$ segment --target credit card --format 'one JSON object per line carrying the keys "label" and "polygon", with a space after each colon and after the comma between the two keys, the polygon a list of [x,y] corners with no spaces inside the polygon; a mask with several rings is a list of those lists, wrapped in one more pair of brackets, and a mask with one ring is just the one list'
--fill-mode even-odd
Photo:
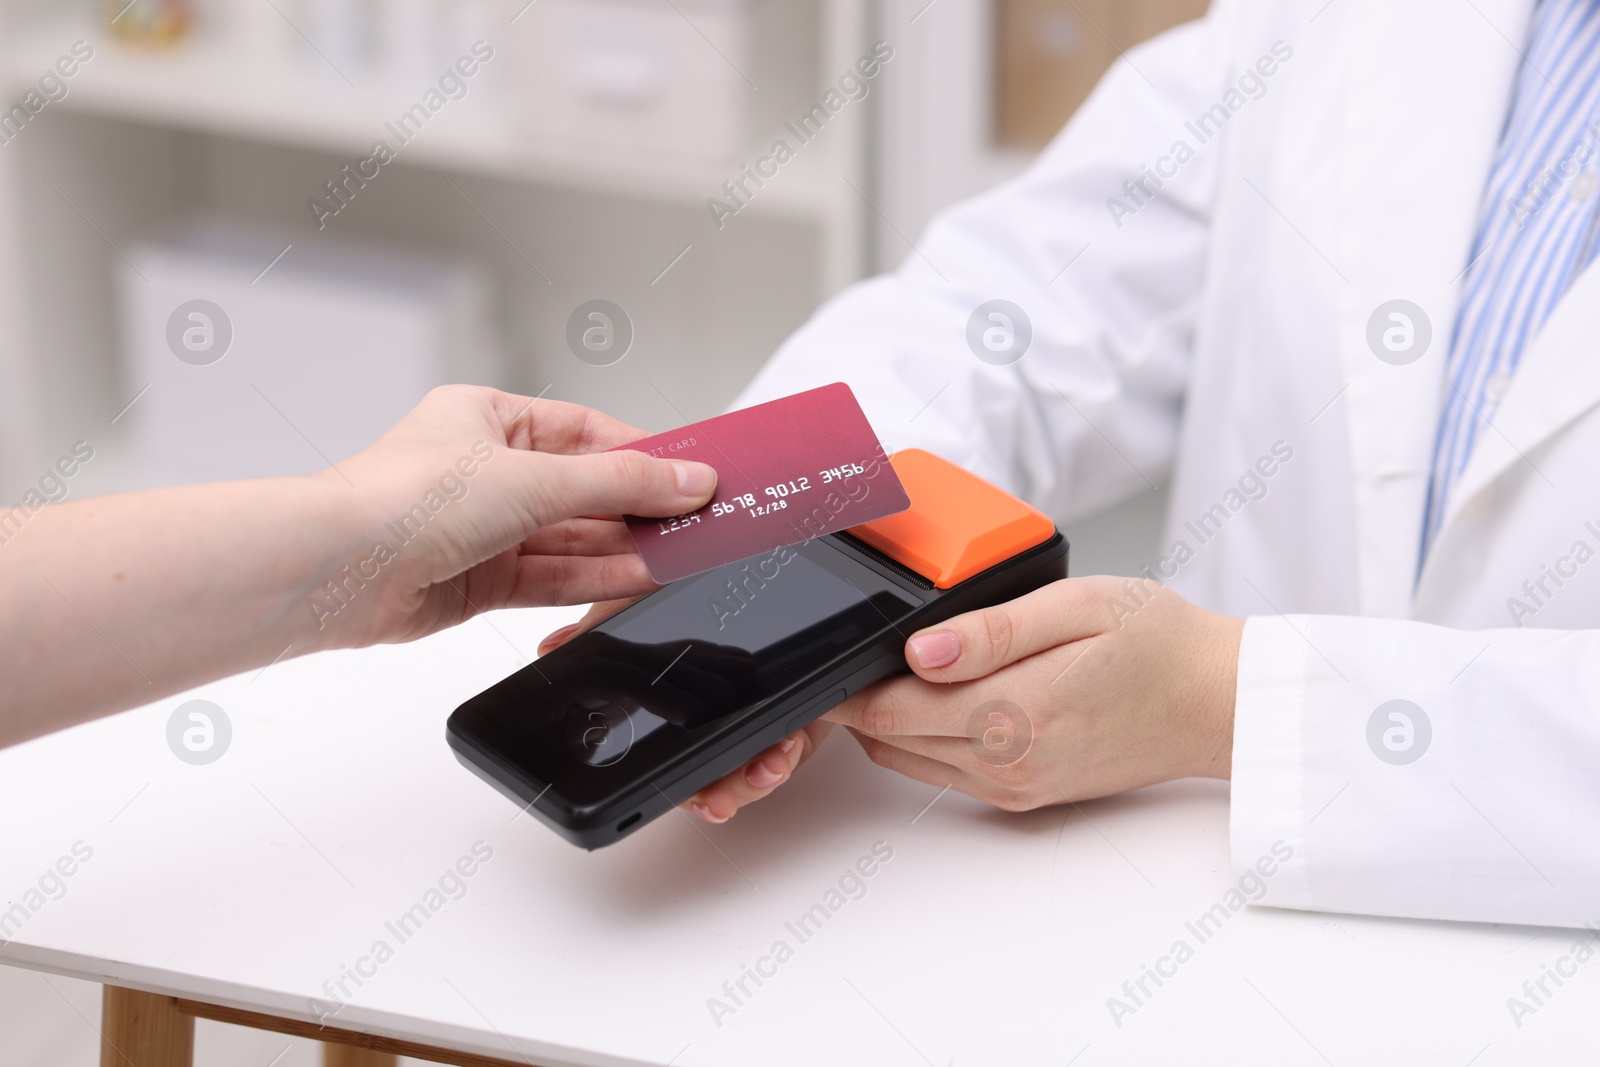
{"label": "credit card", "polygon": [[693,513],[666,520],[627,516],[627,525],[653,579],[662,584],[906,510],[910,500],[849,386],[836,383],[726,414],[637,441],[613,450],[633,450],[664,458],[701,461],[717,469],[719,480],[713,500]]}

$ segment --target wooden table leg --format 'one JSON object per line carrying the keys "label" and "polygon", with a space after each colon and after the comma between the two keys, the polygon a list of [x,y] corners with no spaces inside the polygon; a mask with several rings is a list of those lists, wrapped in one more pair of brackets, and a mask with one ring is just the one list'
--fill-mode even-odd
{"label": "wooden table leg", "polygon": [[[391,1038],[320,1025],[310,1022],[179,998],[176,1007],[184,1015],[323,1041],[323,1062],[326,1067],[395,1067],[398,1057],[403,1056],[459,1067],[531,1067],[526,1058],[515,1061],[474,1053],[450,1051],[411,1040]],[[108,1061],[104,1067],[127,1067]],[[191,1067],[185,1059],[181,1067]]]}
{"label": "wooden table leg", "polygon": [[383,1052],[349,1045],[328,1043],[323,1045],[322,1063],[324,1067],[398,1067],[398,1057],[395,1053]]}
{"label": "wooden table leg", "polygon": [[106,985],[103,989],[101,1067],[193,1067],[194,1017],[180,1011],[175,998]]}

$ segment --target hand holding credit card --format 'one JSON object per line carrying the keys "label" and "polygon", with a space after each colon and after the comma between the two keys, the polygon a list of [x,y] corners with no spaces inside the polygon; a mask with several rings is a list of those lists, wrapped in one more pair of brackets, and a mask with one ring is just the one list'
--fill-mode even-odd
{"label": "hand holding credit card", "polygon": [[894,514],[909,508],[908,496],[848,385],[836,383],[709,419],[612,449],[640,451],[657,457],[702,461],[718,470],[718,486],[710,503],[695,512],[667,520],[627,516],[628,528],[653,580],[663,584],[745,558]]}

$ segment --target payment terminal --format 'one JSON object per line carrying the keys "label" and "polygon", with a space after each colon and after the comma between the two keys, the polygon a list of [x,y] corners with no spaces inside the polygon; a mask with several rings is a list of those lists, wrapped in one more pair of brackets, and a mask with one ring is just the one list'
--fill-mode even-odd
{"label": "payment terminal", "polygon": [[463,704],[448,719],[447,740],[460,761],[564,838],[589,850],[613,843],[661,815],[864,688],[908,668],[902,648],[911,633],[956,615],[1013,599],[1066,575],[1068,544],[1045,514],[942,458],[909,448],[889,459],[911,502],[906,511],[667,584]]}

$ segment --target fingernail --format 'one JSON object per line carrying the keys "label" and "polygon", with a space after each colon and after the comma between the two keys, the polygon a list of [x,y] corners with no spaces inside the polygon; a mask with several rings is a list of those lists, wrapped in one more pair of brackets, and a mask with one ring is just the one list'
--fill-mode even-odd
{"label": "fingernail", "polygon": [[783,773],[773,771],[763,760],[757,760],[748,765],[745,772],[746,781],[754,788],[763,789],[775,785],[783,779]]}
{"label": "fingernail", "polygon": [[691,805],[691,811],[704,821],[713,824],[718,824],[725,823],[729,817],[725,816],[719,817],[713,814],[705,804],[696,802]]}
{"label": "fingernail", "polygon": [[915,665],[927,668],[939,668],[953,663],[960,655],[960,640],[955,632],[939,630],[915,635],[908,642],[909,650],[916,661]]}
{"label": "fingernail", "polygon": [[779,746],[781,751],[785,753],[790,753],[799,742],[799,735],[793,735],[781,742]]}
{"label": "fingernail", "polygon": [[708,465],[694,462],[674,462],[678,491],[686,496],[699,497],[709,494],[716,484],[716,471]]}
{"label": "fingernail", "polygon": [[560,628],[552,632],[544,638],[540,645],[559,644],[569,638],[579,628],[579,624],[574,623]]}

